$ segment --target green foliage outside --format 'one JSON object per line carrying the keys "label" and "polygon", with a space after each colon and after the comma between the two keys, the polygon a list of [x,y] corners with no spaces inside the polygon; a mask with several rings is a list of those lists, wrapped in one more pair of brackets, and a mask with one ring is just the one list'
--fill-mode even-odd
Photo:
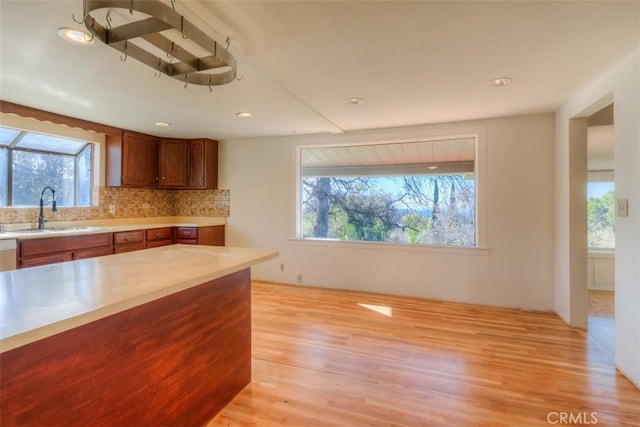
{"label": "green foliage outside", "polygon": [[303,183],[303,237],[349,240],[442,245],[475,246],[475,192],[474,181],[459,175],[438,176],[376,177],[332,177],[304,178]]}
{"label": "green foliage outside", "polygon": [[588,246],[595,248],[615,248],[615,194],[613,190],[608,192],[600,197],[590,197],[587,202],[588,222]]}

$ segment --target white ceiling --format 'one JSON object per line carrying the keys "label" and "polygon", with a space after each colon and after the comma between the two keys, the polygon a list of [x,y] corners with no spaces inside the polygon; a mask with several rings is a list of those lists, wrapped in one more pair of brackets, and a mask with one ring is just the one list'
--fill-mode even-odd
{"label": "white ceiling", "polygon": [[[535,2],[325,1],[177,1],[176,10],[222,44],[228,35],[242,80],[210,90],[202,85],[184,88],[182,83],[168,77],[155,78],[153,70],[131,59],[121,62],[120,53],[98,42],[89,48],[67,44],[55,34],[60,26],[76,26],[71,15],[82,15],[82,0],[23,1],[0,0],[0,99],[158,136],[207,137],[218,139],[346,131],[516,115],[554,111],[585,86],[639,47],[639,1],[618,2],[546,1]],[[489,88],[486,81],[504,76],[515,78],[512,86]],[[364,105],[346,105],[345,98],[364,97]],[[166,130],[152,125],[159,119],[173,123]],[[253,119],[238,119],[235,114],[240,111],[251,111]]]}

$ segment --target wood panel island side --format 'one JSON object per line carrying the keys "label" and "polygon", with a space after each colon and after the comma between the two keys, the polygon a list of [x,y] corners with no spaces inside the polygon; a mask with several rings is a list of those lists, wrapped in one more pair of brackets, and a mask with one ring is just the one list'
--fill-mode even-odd
{"label": "wood panel island side", "polygon": [[178,245],[0,273],[0,417],[3,426],[152,426],[192,426],[205,424],[251,381],[251,329],[250,266],[277,257],[277,251],[265,249]]}

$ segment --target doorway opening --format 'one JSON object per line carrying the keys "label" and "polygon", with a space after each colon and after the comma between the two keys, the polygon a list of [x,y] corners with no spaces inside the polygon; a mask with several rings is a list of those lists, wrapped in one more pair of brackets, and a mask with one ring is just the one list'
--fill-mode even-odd
{"label": "doorway opening", "polygon": [[615,181],[613,111],[615,105],[611,103],[589,117],[587,123],[587,224],[588,260],[587,264],[588,322],[588,336],[591,341],[605,351],[613,364],[615,360],[615,201]]}

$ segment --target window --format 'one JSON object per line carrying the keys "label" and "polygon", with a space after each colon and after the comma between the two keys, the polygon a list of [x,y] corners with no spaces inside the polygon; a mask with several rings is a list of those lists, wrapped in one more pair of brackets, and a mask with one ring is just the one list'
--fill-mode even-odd
{"label": "window", "polygon": [[587,187],[588,243],[589,248],[606,248],[611,249],[615,248],[615,195],[613,182],[588,182]]}
{"label": "window", "polygon": [[37,206],[44,186],[52,186],[56,191],[57,206],[90,206],[93,181],[92,167],[93,163],[93,143],[4,127],[0,127],[0,198],[0,207],[15,206]]}
{"label": "window", "polygon": [[300,207],[299,236],[304,239],[323,239],[472,247],[477,245],[476,220],[477,213],[476,182],[476,137],[391,143],[312,147],[300,147]]}

